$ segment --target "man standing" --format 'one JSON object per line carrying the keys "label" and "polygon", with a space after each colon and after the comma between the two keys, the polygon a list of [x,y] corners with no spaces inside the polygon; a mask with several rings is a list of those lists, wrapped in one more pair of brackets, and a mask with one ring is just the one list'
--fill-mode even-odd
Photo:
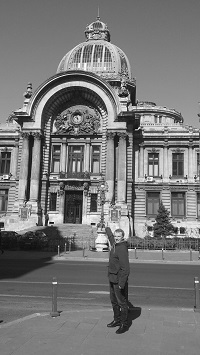
{"label": "man standing", "polygon": [[114,320],[106,326],[110,327],[114,327],[119,326],[119,328],[116,332],[117,334],[121,334],[128,330],[128,306],[127,301],[126,292],[128,285],[128,278],[130,271],[128,253],[128,246],[127,242],[124,238],[124,231],[121,229],[116,229],[113,235],[109,227],[106,227],[106,231],[111,246],[110,253],[108,269],[108,275],[110,287],[110,298],[113,309],[114,315]]}

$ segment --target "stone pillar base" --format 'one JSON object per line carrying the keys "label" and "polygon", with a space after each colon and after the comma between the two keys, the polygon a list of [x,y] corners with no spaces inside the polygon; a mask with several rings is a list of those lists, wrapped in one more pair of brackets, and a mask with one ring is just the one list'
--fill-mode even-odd
{"label": "stone pillar base", "polygon": [[96,239],[95,244],[96,251],[108,251],[109,247],[108,246],[108,239],[106,235],[105,230],[97,230],[97,235],[98,235]]}

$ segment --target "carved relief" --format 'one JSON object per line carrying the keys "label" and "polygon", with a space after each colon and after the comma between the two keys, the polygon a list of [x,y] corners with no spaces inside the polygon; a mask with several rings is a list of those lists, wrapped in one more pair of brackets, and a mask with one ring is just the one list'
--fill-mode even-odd
{"label": "carved relief", "polygon": [[54,134],[69,134],[73,135],[88,134],[96,134],[100,132],[101,122],[101,118],[98,110],[93,107],[89,106],[80,105],[76,105],[65,111],[56,117],[56,119],[54,122],[55,130]]}

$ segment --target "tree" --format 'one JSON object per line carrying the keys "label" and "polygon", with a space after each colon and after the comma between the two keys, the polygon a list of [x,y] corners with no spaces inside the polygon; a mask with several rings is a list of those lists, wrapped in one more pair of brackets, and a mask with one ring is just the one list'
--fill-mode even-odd
{"label": "tree", "polygon": [[157,216],[156,217],[156,222],[153,226],[154,233],[154,237],[159,238],[163,237],[165,238],[171,234],[174,233],[174,227],[170,220],[169,213],[169,212],[165,207],[162,202],[161,200],[160,202]]}

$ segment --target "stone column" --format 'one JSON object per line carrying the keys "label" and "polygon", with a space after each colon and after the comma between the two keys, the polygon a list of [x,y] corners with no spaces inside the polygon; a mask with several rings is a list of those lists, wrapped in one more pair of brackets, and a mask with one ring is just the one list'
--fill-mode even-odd
{"label": "stone column", "polygon": [[139,175],[140,179],[142,177],[144,177],[144,148],[141,144],[140,146],[139,161]]}
{"label": "stone column", "polygon": [[189,146],[189,161],[188,163],[189,167],[188,178],[191,179],[193,178],[195,174],[194,174],[193,159],[193,155],[192,142]]}
{"label": "stone column", "polygon": [[118,155],[118,163],[117,182],[117,203],[122,203],[123,205],[126,201],[126,155],[126,144],[127,134],[122,132],[123,133],[118,133],[119,138]]}
{"label": "stone column", "polygon": [[59,187],[60,187],[59,194],[59,213],[61,217],[61,223],[63,223],[64,219],[64,215],[65,199],[65,184],[62,182],[60,182]]}
{"label": "stone column", "polygon": [[12,154],[11,172],[12,175],[11,178],[16,179],[17,175],[18,161],[19,146],[19,142],[17,138],[15,141],[15,143]]}
{"label": "stone column", "polygon": [[106,194],[106,202],[110,202],[113,200],[114,190],[114,142],[115,132],[107,132],[107,147],[106,166],[106,181],[108,185],[108,190]]}
{"label": "stone column", "polygon": [[22,203],[25,199],[26,201],[27,185],[28,172],[29,158],[29,139],[30,133],[26,132],[22,132],[22,134],[21,134],[23,139],[21,157],[20,169],[19,180],[19,186],[18,195],[19,203]]}
{"label": "stone column", "polygon": [[38,200],[39,187],[40,179],[40,174],[41,154],[41,138],[42,136],[40,132],[34,132],[33,134],[34,138],[34,142],[32,158],[31,176],[30,189],[30,201],[33,202],[37,202]]}
{"label": "stone column", "polygon": [[66,170],[66,156],[67,148],[67,144],[68,143],[64,142],[62,144],[62,148],[61,163],[61,172],[64,172],[65,174]]}
{"label": "stone column", "polygon": [[85,153],[85,171],[89,172],[90,170],[90,139],[88,138],[86,138]]}
{"label": "stone column", "polygon": [[164,145],[163,160],[163,178],[165,179],[169,179],[168,164],[168,146],[166,145]]}

